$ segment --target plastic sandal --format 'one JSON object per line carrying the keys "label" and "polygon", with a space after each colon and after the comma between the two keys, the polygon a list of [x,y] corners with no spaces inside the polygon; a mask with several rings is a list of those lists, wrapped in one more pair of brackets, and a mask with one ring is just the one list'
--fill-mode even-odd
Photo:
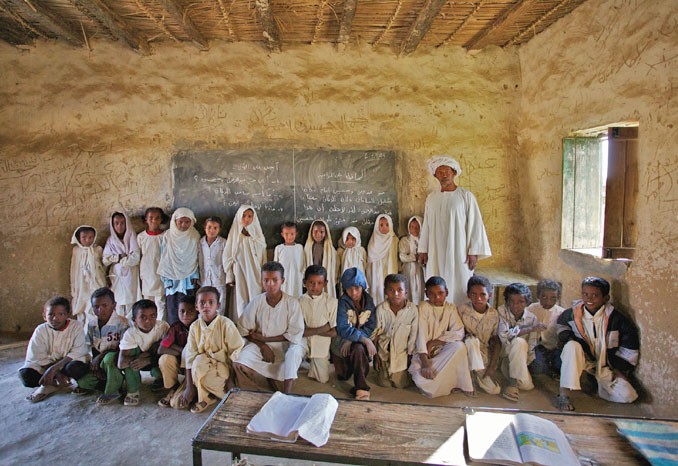
{"label": "plastic sandal", "polygon": [[518,402],[519,400],[519,391],[517,387],[506,387],[503,391],[501,395],[504,398],[510,401],[514,402]]}
{"label": "plastic sandal", "polygon": [[124,406],[136,406],[139,404],[140,398],[138,391],[137,393],[129,393],[125,396],[124,401]]}
{"label": "plastic sandal", "polygon": [[170,407],[171,405],[171,400],[174,395],[175,391],[174,390],[170,390],[170,391],[165,397],[161,398],[158,402],[158,406],[163,407]]}
{"label": "plastic sandal", "polygon": [[99,405],[107,405],[119,399],[119,395],[117,394],[109,395],[101,394],[96,400],[96,404]]}
{"label": "plastic sandal", "polygon": [[217,400],[210,398],[209,397],[207,401],[200,401],[194,404],[190,411],[195,414],[201,413],[211,406],[211,405],[215,404]]}

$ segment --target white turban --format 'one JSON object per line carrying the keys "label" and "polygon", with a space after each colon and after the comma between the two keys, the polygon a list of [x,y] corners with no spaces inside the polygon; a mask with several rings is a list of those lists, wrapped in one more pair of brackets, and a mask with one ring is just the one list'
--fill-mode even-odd
{"label": "white turban", "polygon": [[458,162],[453,158],[448,155],[437,155],[428,160],[428,167],[432,175],[435,176],[435,172],[438,167],[443,166],[447,166],[451,168],[456,172],[456,176],[460,176],[462,172],[461,168]]}

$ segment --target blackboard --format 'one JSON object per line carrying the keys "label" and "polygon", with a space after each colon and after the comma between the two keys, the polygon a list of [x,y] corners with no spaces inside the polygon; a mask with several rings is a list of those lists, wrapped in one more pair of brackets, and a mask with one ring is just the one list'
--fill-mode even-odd
{"label": "blackboard", "polygon": [[345,226],[355,226],[360,230],[364,247],[372,233],[375,218],[382,213],[390,214],[397,225],[397,202],[395,164],[395,153],[391,151],[324,150],[318,149],[298,150],[292,149],[276,150],[224,150],[180,151],[173,158],[173,180],[174,208],[187,207],[192,209],[200,221],[211,215],[220,216],[225,223],[221,233],[226,236],[238,207],[246,203],[255,206],[269,247],[282,243],[279,233],[281,224],[286,221],[298,222],[300,233],[297,242],[304,242],[311,222],[316,219],[324,219],[330,227],[335,246]]}

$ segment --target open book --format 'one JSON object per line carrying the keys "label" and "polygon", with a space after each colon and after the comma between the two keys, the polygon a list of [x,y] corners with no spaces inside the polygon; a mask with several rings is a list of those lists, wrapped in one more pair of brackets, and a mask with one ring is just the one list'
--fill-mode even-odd
{"label": "open book", "polygon": [[467,437],[469,456],[472,461],[505,465],[519,465],[523,464],[551,466],[576,465],[581,465],[563,432],[551,421],[530,414],[510,414],[487,412],[476,412],[466,416]]}
{"label": "open book", "polygon": [[311,398],[305,397],[286,395],[280,392],[276,392],[252,419],[245,430],[249,433],[279,441],[294,443],[299,435],[317,447],[322,446],[327,443],[331,426],[339,404],[330,394],[315,394]]}

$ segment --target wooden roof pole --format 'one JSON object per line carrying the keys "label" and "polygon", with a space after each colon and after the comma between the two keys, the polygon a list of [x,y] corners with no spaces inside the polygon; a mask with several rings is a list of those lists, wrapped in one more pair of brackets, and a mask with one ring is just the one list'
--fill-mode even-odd
{"label": "wooden roof pole", "polygon": [[47,8],[43,4],[33,1],[27,0],[19,1],[15,0],[11,2],[18,11],[24,11],[28,7],[36,14],[41,17],[41,22],[46,25],[49,32],[66,41],[75,46],[82,47],[84,44],[83,38],[79,31],[72,28],[71,25],[65,22],[56,14]]}
{"label": "wooden roof pole", "polygon": [[434,19],[439,13],[442,8],[447,2],[447,0],[428,0],[411,26],[401,48],[400,55],[406,55],[411,53],[416,49],[423,38],[430,28]]}
{"label": "wooden roof pole", "polygon": [[344,50],[350,39],[352,24],[355,14],[358,0],[345,0],[343,12],[340,22],[339,33],[337,44],[339,50]]}
{"label": "wooden roof pole", "polygon": [[255,0],[255,4],[257,15],[262,26],[262,34],[265,40],[267,47],[272,51],[279,52],[281,48],[280,32],[277,24],[271,10],[271,6],[269,0]]}
{"label": "wooden roof pole", "polygon": [[535,4],[537,3],[537,0],[524,0],[512,5],[511,5],[494,20],[463,45],[463,47],[470,50],[475,49],[482,49],[491,42],[488,39],[494,34],[498,32],[502,32],[507,28],[514,24],[515,20],[519,18]]}
{"label": "wooden roof pole", "polygon": [[209,49],[208,43],[202,35],[188,15],[186,9],[175,0],[159,0],[162,5],[171,16],[182,28],[184,32],[191,40],[194,45],[199,49],[205,51]]}
{"label": "wooden roof pole", "polygon": [[150,54],[150,47],[146,39],[131,29],[123,17],[112,11],[102,0],[69,0],[76,8],[88,16],[93,18],[109,31],[112,35],[129,46],[133,49],[145,55]]}

